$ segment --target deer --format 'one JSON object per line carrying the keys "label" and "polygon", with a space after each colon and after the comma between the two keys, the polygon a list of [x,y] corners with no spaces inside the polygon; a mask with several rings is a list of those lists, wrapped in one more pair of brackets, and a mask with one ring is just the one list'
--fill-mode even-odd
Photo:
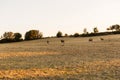
{"label": "deer", "polygon": [[47,39],[47,44],[49,44],[49,41]]}
{"label": "deer", "polygon": [[101,38],[99,39],[102,41],[105,39]]}
{"label": "deer", "polygon": [[63,40],[61,40],[61,42],[63,45],[61,46],[64,46],[65,41]]}
{"label": "deer", "polygon": [[89,41],[92,42],[93,40],[94,39],[90,38]]}

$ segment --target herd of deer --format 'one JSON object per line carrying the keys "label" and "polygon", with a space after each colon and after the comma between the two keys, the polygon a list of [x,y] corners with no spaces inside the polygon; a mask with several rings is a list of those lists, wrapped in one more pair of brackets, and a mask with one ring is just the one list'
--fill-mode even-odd
{"label": "herd of deer", "polygon": [[[62,45],[63,47],[65,43],[65,40],[60,40],[60,41]],[[89,42],[92,42],[94,40],[91,38],[89,38]],[[51,41],[47,40],[47,44],[51,43],[49,42]],[[103,39],[105,38],[100,38],[101,41],[105,40]]]}

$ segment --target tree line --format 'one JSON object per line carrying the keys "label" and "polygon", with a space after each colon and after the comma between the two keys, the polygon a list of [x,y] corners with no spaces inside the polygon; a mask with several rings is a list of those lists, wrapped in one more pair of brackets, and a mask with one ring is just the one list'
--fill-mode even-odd
{"label": "tree line", "polygon": [[[17,42],[25,40],[32,40],[39,39],[43,38],[43,34],[38,30],[30,30],[26,32],[24,36],[25,36],[24,40],[21,33],[6,32],[1,36],[0,43],[15,42]],[[111,31],[109,32],[99,32],[98,28],[96,27],[93,28],[93,32],[91,33],[88,32],[86,28],[84,28],[83,33],[84,34],[75,33],[72,35],[68,35],[67,32],[64,36],[63,33],[60,31],[58,31],[56,35],[56,37],[59,37],[57,38],[62,37],[83,37],[98,36],[104,35],[115,34],[120,34],[120,25],[116,24],[114,25],[113,25],[107,28],[106,30]]]}
{"label": "tree line", "polygon": [[57,34],[57,37],[85,37],[98,36],[106,35],[115,34],[120,34],[120,25],[116,24],[114,25],[113,25],[109,27],[106,29],[108,32],[99,32],[99,29],[96,27],[93,28],[93,32],[89,33],[87,30],[87,28],[85,28],[83,29],[83,33],[82,34],[76,33],[75,33],[72,35],[65,34],[64,36],[60,30]]}
{"label": "tree line", "polygon": [[43,35],[40,31],[39,33],[39,30],[31,30],[25,33],[25,39],[22,38],[22,34],[20,33],[6,32],[1,36],[0,44],[1,43],[13,42],[17,42],[25,40],[32,40],[39,39],[43,37]]}

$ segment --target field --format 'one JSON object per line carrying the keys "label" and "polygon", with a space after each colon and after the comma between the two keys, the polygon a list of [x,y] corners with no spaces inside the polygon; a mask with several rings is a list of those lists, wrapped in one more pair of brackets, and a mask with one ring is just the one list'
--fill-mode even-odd
{"label": "field", "polygon": [[[27,41],[21,42],[12,43],[0,44],[0,80],[120,80],[120,35],[108,35],[110,36],[106,36],[92,37],[94,41],[90,42],[88,41],[89,37],[85,38],[49,38],[31,41]],[[65,45],[63,47],[60,41],[62,39],[66,40],[65,41]],[[50,42],[48,45],[46,42],[48,39]],[[103,42],[102,40],[101,42],[100,37],[104,38]]]}

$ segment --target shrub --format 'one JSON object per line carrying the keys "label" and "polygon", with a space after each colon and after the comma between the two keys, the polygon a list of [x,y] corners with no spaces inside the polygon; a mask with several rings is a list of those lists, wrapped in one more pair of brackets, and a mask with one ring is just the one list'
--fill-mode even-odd
{"label": "shrub", "polygon": [[31,30],[27,32],[26,32],[25,36],[25,40],[31,40],[38,39],[42,38],[43,35],[41,35],[43,34],[38,31],[40,30]]}

